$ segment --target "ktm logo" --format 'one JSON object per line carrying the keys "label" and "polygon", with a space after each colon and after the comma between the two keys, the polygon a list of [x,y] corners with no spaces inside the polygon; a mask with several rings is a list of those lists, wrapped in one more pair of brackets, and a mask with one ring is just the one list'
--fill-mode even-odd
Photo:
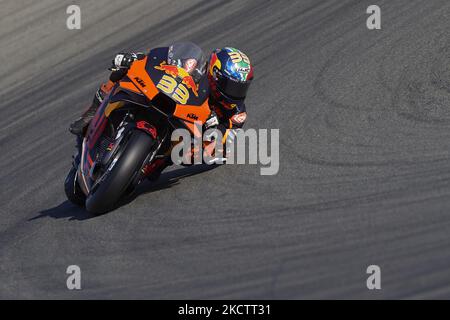
{"label": "ktm logo", "polygon": [[196,114],[190,113],[186,115],[188,116],[187,117],[194,120],[198,120],[198,116]]}
{"label": "ktm logo", "polygon": [[141,87],[145,88],[146,86],[145,82],[141,79],[139,77],[135,77],[134,80],[136,80],[136,81]]}

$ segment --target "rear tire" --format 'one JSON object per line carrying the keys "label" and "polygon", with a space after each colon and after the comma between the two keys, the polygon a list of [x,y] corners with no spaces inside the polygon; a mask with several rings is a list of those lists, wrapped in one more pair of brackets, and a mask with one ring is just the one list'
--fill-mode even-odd
{"label": "rear tire", "polygon": [[133,181],[153,147],[154,141],[152,137],[143,131],[133,129],[127,142],[122,146],[123,150],[120,154],[114,166],[110,171],[105,173],[103,180],[89,194],[86,200],[86,210],[97,215],[112,210]]}
{"label": "rear tire", "polygon": [[65,193],[69,201],[78,206],[83,207],[85,206],[86,197],[85,195],[78,184],[77,177],[77,169],[73,167],[72,167],[67,176],[65,180],[64,187],[65,185]]}

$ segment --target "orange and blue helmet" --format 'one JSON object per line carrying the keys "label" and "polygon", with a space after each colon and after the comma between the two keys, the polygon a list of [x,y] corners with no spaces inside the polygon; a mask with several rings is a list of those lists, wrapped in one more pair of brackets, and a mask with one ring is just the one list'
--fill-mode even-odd
{"label": "orange and blue helmet", "polygon": [[216,100],[220,102],[226,107],[232,109],[243,102],[247,94],[247,92],[253,78],[253,68],[247,55],[237,49],[229,47],[214,50],[211,55],[209,60],[207,72],[212,95]]}

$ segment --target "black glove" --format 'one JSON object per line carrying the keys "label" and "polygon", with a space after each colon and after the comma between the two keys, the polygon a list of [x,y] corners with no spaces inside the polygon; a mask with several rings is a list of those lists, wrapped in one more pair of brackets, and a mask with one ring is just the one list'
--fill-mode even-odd
{"label": "black glove", "polygon": [[[217,127],[219,124],[219,122],[216,113],[213,111],[211,111],[211,113],[208,118],[205,122],[203,126],[204,130],[207,131],[208,129],[217,128]],[[217,138],[215,130],[204,136],[206,140],[211,141],[215,140]]]}
{"label": "black glove", "polygon": [[110,69],[112,71],[117,71],[123,69],[128,69],[134,61],[138,59],[138,55],[135,53],[118,53],[112,61],[112,65]]}
{"label": "black glove", "polygon": [[206,120],[204,124],[205,128],[206,129],[213,128],[211,127],[216,127],[219,123],[216,113],[213,111],[211,111],[211,113],[207,120]]}

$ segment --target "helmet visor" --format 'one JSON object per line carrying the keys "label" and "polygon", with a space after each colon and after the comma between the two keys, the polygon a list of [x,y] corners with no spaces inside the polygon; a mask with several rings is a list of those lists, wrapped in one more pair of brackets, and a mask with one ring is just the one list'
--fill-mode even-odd
{"label": "helmet visor", "polygon": [[240,100],[245,98],[249,87],[250,85],[250,81],[244,82],[240,82],[224,77],[218,77],[218,88],[222,93],[231,98],[234,100]]}

